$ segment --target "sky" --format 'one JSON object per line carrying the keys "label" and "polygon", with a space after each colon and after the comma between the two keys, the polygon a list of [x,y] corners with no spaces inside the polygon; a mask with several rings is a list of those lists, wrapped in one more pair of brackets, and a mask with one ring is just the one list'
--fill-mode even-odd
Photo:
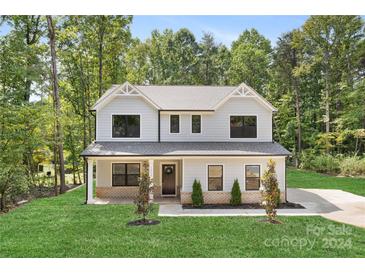
{"label": "sky", "polygon": [[[150,16],[134,16],[131,30],[133,37],[137,37],[143,41],[150,36],[152,30],[157,29],[162,31],[167,28],[171,28],[175,31],[183,27],[187,28],[194,33],[195,37],[199,41],[205,31],[213,34],[218,43],[222,43],[229,47],[233,41],[237,39],[239,35],[246,29],[255,28],[262,34],[271,41],[273,47],[275,45],[278,37],[283,33],[290,31],[303,25],[308,16]],[[9,30],[9,26],[3,25],[0,28],[0,35],[6,34]]]}
{"label": "sky", "polygon": [[203,32],[209,32],[213,34],[217,42],[222,43],[229,47],[233,41],[237,39],[240,34],[246,29],[255,28],[263,35],[271,41],[273,47],[276,45],[277,38],[283,33],[290,31],[303,25],[308,16],[134,16],[131,28],[132,35],[143,40],[149,37],[153,29],[163,30],[169,27],[175,31],[183,27],[187,28],[193,33],[198,41],[202,36]]}

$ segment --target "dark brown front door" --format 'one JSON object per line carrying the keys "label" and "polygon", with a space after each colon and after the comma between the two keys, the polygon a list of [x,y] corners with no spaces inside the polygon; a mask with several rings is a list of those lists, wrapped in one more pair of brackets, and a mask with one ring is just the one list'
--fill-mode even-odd
{"label": "dark brown front door", "polygon": [[175,164],[165,164],[163,165],[162,166],[162,195],[176,195],[176,175],[176,168]]}

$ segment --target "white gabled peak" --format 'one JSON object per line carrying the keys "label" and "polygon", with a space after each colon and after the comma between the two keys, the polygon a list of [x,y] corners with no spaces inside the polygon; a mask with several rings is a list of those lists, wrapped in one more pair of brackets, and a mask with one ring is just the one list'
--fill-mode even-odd
{"label": "white gabled peak", "polygon": [[141,97],[158,109],[159,109],[159,106],[157,105],[148,98],[144,93],[134,86],[128,82],[126,82],[121,85],[114,85],[103,94],[92,107],[92,110],[96,110],[100,108],[108,102],[113,98],[117,96],[139,96]]}

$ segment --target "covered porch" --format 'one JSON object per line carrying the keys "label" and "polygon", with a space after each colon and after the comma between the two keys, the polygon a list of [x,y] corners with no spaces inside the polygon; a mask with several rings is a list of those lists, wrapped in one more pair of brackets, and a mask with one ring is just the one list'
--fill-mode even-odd
{"label": "covered porch", "polygon": [[133,199],[138,195],[138,178],[142,172],[147,172],[152,180],[154,187],[151,197],[154,203],[180,203],[180,194],[182,186],[182,160],[176,158],[170,159],[154,157],[87,157],[87,204],[128,204],[133,203]]}

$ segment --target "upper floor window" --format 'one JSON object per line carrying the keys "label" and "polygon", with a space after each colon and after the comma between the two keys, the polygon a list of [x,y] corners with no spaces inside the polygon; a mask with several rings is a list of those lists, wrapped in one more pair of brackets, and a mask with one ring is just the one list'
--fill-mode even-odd
{"label": "upper floor window", "polygon": [[112,137],[115,138],[139,138],[140,136],[140,115],[113,115],[112,118]]}
{"label": "upper floor window", "polygon": [[208,165],[208,191],[222,191],[223,189],[223,165]]}
{"label": "upper floor window", "polygon": [[230,138],[257,138],[257,117],[255,116],[230,116]]}
{"label": "upper floor window", "polygon": [[260,186],[260,166],[258,165],[246,165],[245,168],[245,178],[246,190],[259,190]]}
{"label": "upper floor window", "polygon": [[192,125],[192,133],[201,133],[201,115],[192,115],[192,121],[191,119]]}
{"label": "upper floor window", "polygon": [[112,166],[112,186],[137,186],[139,185],[138,178],[140,175],[140,164],[138,163],[113,163]]}
{"label": "upper floor window", "polygon": [[180,116],[178,115],[170,115],[170,133],[179,133],[180,129]]}

